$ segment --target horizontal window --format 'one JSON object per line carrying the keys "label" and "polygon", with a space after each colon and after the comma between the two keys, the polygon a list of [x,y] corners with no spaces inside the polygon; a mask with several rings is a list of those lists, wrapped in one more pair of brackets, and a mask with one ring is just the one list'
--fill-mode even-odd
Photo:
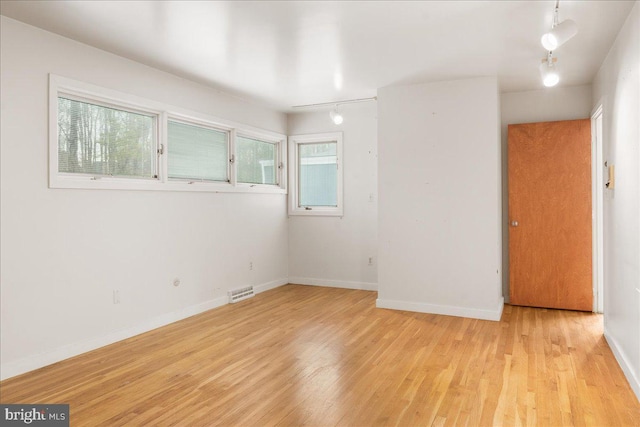
{"label": "horizontal window", "polygon": [[51,188],[129,189],[142,190],[286,193],[286,139],[284,135],[229,122],[172,106],[50,74],[49,95],[49,184]]}
{"label": "horizontal window", "polygon": [[279,167],[278,152],[278,144],[266,141],[240,136],[236,136],[236,157],[238,176],[237,180],[241,183],[276,185],[278,184],[278,171]]}
{"label": "horizontal window", "polygon": [[155,132],[157,117],[105,106],[66,97],[58,96],[58,171],[64,173],[75,173],[99,176],[114,176],[144,178],[157,178],[156,136]]}
{"label": "horizontal window", "polygon": [[206,181],[229,181],[228,166],[229,162],[228,150],[229,132],[217,130],[180,122],[169,120],[168,125],[168,178],[173,179],[180,179]]}

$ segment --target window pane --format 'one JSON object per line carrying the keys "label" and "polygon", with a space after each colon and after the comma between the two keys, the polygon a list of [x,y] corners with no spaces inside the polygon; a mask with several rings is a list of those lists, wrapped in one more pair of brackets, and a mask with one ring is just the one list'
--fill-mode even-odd
{"label": "window pane", "polygon": [[228,181],[228,132],[221,131],[173,121],[168,121],[168,178],[210,181]]}
{"label": "window pane", "polygon": [[69,99],[58,96],[58,172],[151,178],[156,176],[157,159],[156,154],[155,116],[140,114]]}
{"label": "window pane", "polygon": [[299,206],[320,206],[337,207],[337,142],[330,142],[328,143],[300,144],[298,149],[299,175],[299,180],[298,184],[299,190]]}
{"label": "window pane", "polygon": [[277,185],[277,145],[275,144],[254,139],[238,136],[236,140],[237,164],[238,182],[244,183],[267,184]]}

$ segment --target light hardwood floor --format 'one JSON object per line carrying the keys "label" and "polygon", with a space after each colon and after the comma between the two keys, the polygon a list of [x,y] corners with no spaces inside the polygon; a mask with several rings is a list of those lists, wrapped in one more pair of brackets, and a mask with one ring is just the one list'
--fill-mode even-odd
{"label": "light hardwood floor", "polygon": [[287,285],[234,305],[228,305],[100,349],[0,383],[1,403],[70,403],[71,426],[144,426],[277,425],[362,426],[385,425],[414,426],[443,425],[468,426],[519,425],[591,425],[595,426],[640,425],[640,405],[624,377],[602,335],[602,316],[586,313],[505,306],[502,322],[495,322],[388,310],[375,308],[376,292]]}

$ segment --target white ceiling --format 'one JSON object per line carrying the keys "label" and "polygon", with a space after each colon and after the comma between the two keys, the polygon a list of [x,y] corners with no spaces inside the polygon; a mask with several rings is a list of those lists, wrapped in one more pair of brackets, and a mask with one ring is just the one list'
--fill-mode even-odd
{"label": "white ceiling", "polygon": [[[546,54],[539,41],[541,34],[550,28],[555,1],[371,1],[337,2],[286,1],[282,2],[182,1],[2,1],[1,14],[180,76],[248,98],[256,99],[283,111],[290,111],[291,106],[376,96],[376,89],[391,85],[497,75],[502,92],[542,89],[537,65]],[[574,19],[579,27],[579,34],[555,52],[561,69],[561,87],[590,83],[633,6],[634,1],[560,1],[560,20]]]}

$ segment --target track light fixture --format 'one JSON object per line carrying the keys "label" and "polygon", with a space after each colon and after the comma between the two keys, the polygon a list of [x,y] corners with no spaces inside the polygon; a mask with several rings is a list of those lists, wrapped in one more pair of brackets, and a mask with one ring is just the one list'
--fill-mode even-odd
{"label": "track light fixture", "polygon": [[332,120],[335,125],[339,125],[343,123],[344,119],[343,115],[339,111],[339,105],[365,102],[376,101],[378,97],[373,97],[369,98],[364,98],[344,100],[337,102],[331,102],[311,104],[293,106],[292,108],[301,109],[316,109],[331,106],[335,107],[329,113]]}
{"label": "track light fixture", "polygon": [[330,111],[330,116],[335,125],[339,125],[343,123],[344,119],[342,115],[338,112],[338,106],[336,103],[336,108]]}
{"label": "track light fixture", "polygon": [[557,58],[553,58],[552,53],[553,52],[549,52],[547,58],[543,58],[540,66],[540,70],[541,76],[544,86],[549,87],[553,87],[558,83],[560,79],[557,68]]}
{"label": "track light fixture", "polygon": [[539,68],[544,86],[549,87],[555,86],[559,82],[560,78],[558,71],[557,58],[553,58],[553,51],[577,34],[578,30],[577,25],[573,20],[566,20],[561,23],[558,22],[559,6],[559,0],[557,0],[555,5],[552,29],[543,35],[541,39],[542,46],[548,51],[547,57],[542,59],[542,62]]}
{"label": "track light fixture", "polygon": [[552,29],[541,37],[541,43],[544,48],[549,51],[553,51],[565,43],[570,39],[577,34],[578,30],[577,24],[572,20],[568,19],[560,23],[558,18],[559,10],[559,0],[557,0],[555,8]]}

